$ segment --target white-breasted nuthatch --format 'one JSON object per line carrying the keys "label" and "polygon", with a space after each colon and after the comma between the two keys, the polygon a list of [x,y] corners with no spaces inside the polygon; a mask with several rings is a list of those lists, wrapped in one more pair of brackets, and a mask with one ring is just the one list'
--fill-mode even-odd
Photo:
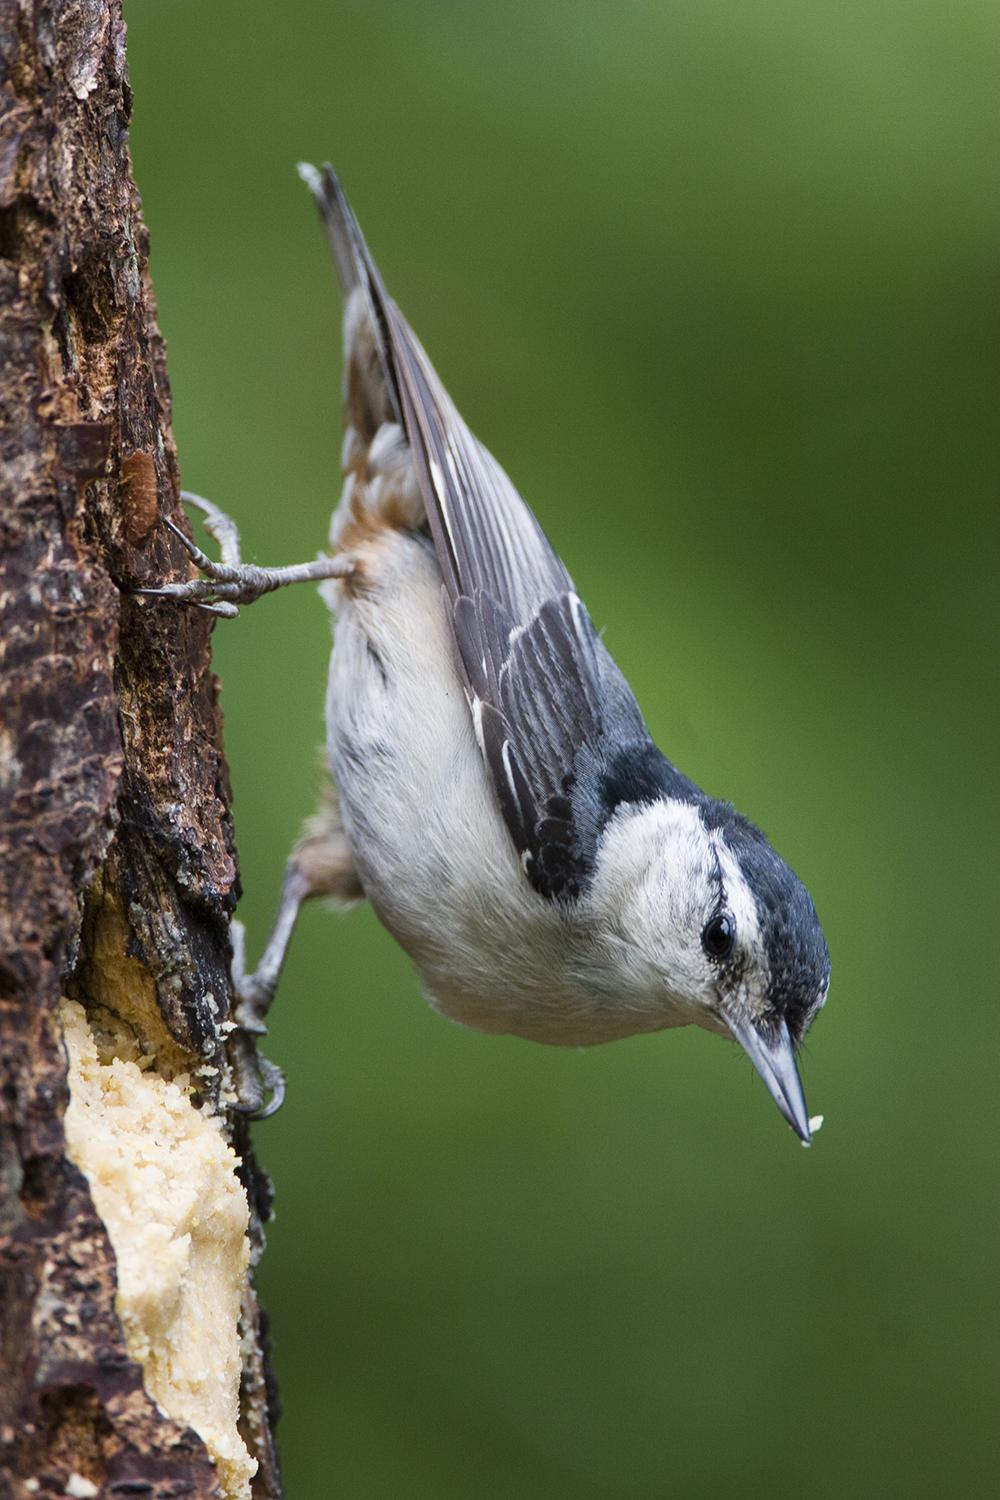
{"label": "white-breasted nuthatch", "polygon": [[736,1040],[747,1053],[786,1120],[807,1145],[812,1135],[794,1053],[827,995],[830,958],[807,889],[752,823],[679,772],[653,743],[635,698],[597,633],[562,563],[505,473],[467,427],[385,286],[332,170],[300,169],[321,210],[345,296],[345,485],[330,530],[332,553],[301,567],[262,569],[242,564],[236,527],[222,512],[193,496],[223,553],[217,564],[182,536],[204,577],[147,590],[226,614],[282,583],[319,579],[336,622],[326,707],[329,762],[336,790],[291,854],[275,929],[255,974],[239,977],[241,1024],[261,1032],[300,904],[312,895],[367,900],[415,963],[432,1003],[448,1017],[477,1028],[554,1044],[587,1045],[691,1023]]}

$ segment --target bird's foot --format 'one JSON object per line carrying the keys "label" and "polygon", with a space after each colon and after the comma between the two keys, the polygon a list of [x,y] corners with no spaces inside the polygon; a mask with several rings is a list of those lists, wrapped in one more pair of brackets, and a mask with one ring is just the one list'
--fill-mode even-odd
{"label": "bird's foot", "polygon": [[214,504],[191,492],[181,491],[181,500],[202,512],[206,531],[219,543],[221,560],[213,560],[168,517],[164,523],[179,540],[203,577],[137,589],[136,593],[170,599],[197,607],[217,616],[232,618],[238,615],[240,605],[252,603],[264,594],[293,583],[318,581],[348,574],[352,565],[343,557],[322,556],[310,563],[270,568],[260,567],[242,562],[239,532],[236,523]]}
{"label": "bird's foot", "polygon": [[256,976],[244,973],[245,933],[242,922],[234,921],[232,925],[233,952],[232,977],[238,1000],[235,1012],[236,1029],[231,1038],[229,1047],[236,1098],[235,1108],[254,1120],[265,1119],[276,1113],[284,1101],[286,1086],[284,1072],[258,1051],[257,1039],[268,1032],[263,1017],[273,996],[273,990],[258,982]]}

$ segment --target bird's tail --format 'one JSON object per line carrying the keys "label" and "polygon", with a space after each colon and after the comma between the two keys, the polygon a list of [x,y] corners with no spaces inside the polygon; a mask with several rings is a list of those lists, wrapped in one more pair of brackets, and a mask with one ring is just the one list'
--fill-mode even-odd
{"label": "bird's tail", "polygon": [[347,198],[328,162],[321,170],[307,163],[299,163],[298,174],[311,191],[325,227],[345,301],[345,357],[347,364],[347,397],[353,422],[368,442],[383,420],[392,420],[403,425],[403,410],[388,323],[388,295]]}

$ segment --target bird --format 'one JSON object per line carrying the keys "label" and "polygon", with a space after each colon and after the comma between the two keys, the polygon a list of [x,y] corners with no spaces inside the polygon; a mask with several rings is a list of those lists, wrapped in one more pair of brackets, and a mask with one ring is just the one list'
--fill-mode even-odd
{"label": "bird", "polygon": [[[221,548],[215,562],[170,521],[201,575],[142,591],[226,615],[287,583],[317,581],[335,620],[325,708],[331,786],[288,860],[277,919],[256,971],[246,973],[241,929],[236,925],[237,1020],[247,1036],[263,1032],[300,905],[316,895],[347,905],[365,898],[414,963],[431,1005],[465,1026],[554,1045],[587,1046],[691,1023],[737,1043],[749,1058],[788,1125],[807,1146],[813,1134],[797,1063],[798,1049],[828,995],[831,959],[808,889],[753,822],[682,773],[655,744],[637,702],[541,526],[500,465],[466,424],[385,284],[333,169],[298,168],[320,211],[344,297],[344,482],[325,552],[312,562],[278,569],[244,564],[236,524],[214,504],[185,491]],[[250,1113],[271,1113],[284,1089],[271,1065],[246,1087]]]}

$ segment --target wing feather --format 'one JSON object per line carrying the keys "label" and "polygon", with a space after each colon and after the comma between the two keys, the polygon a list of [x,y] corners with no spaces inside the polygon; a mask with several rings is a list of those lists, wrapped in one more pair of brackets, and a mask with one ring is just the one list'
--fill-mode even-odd
{"label": "wing feather", "polygon": [[645,730],[634,698],[610,661],[560,559],[501,466],[471,432],[451,400],[415,334],[387,292],[336,177],[328,165],[321,171],[299,169],[315,195],[329,234],[340,279],[346,288],[363,287],[390,400],[408,437],[439,565],[463,678],[481,748],[503,816],[533,886],[549,899],[571,900],[585,888],[601,826],[591,802],[585,816],[580,804],[580,770],[583,759],[591,770],[605,756],[606,705]]}

